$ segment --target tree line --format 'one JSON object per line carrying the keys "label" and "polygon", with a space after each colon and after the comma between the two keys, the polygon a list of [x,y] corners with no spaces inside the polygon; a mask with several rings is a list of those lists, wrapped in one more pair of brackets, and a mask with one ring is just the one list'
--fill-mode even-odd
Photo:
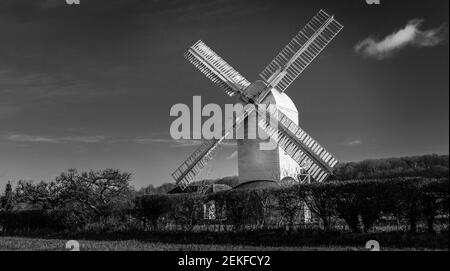
{"label": "tree line", "polygon": [[444,178],[449,176],[449,155],[434,155],[428,155],[398,158],[376,159],[368,160],[357,162],[340,163],[329,180],[355,180],[380,179],[387,178],[410,177],[439,178]]}
{"label": "tree line", "polygon": [[[382,179],[406,177],[441,178],[449,177],[449,155],[429,155],[406,157],[396,158],[374,159],[357,162],[340,162],[328,180],[329,181],[364,180],[377,179]],[[173,189],[175,185],[170,183],[166,183],[156,188],[152,185],[143,188],[138,191],[139,195],[150,194],[163,194]],[[233,187],[239,185],[239,179],[236,175],[222,178],[203,180],[200,183],[215,184],[224,184]]]}
{"label": "tree line", "polygon": [[[399,224],[407,225],[411,231],[416,231],[418,224],[424,223],[430,231],[434,230],[436,219],[448,219],[448,156],[429,155],[429,156],[364,161],[359,163],[341,164],[330,181],[320,184],[298,185],[289,188],[248,190],[228,190],[209,195],[191,194],[171,195],[166,193],[174,188],[175,184],[164,184],[158,187],[149,186],[136,191],[130,184],[132,174],[112,169],[97,171],[82,172],[72,169],[59,175],[54,181],[46,182],[18,181],[15,186],[8,182],[0,199],[0,226],[2,230],[32,230],[39,229],[66,230],[80,230],[145,229],[155,230],[180,229],[191,231],[199,226],[212,224],[220,230],[235,230],[262,229],[275,226],[291,230],[304,220],[306,210],[310,210],[313,222],[318,221],[315,225],[327,230],[343,227],[355,231],[370,231],[378,223],[387,219],[394,220]],[[238,184],[238,177],[229,177],[205,182],[212,184],[225,184],[233,187]],[[213,202],[214,212],[214,219],[205,219],[205,210],[210,207]],[[412,176],[414,171],[419,176]]]}
{"label": "tree line", "polygon": [[[399,178],[394,179],[335,182],[296,185],[288,188],[281,188],[246,190],[229,190],[207,195],[199,194],[154,194],[129,197],[126,191],[107,186],[101,188],[97,185],[70,177],[68,183],[56,183],[52,185],[35,187],[21,186],[17,188],[16,203],[23,202],[29,205],[27,209],[17,209],[0,211],[0,224],[3,231],[30,231],[41,230],[64,231],[93,231],[98,233],[124,230],[179,231],[189,232],[195,229],[211,230],[211,224],[214,231],[240,231],[269,229],[274,227],[291,231],[297,229],[299,224],[308,224],[326,231],[346,229],[356,233],[363,231],[369,232],[382,221],[390,220],[407,226],[411,232],[416,232],[419,225],[425,225],[429,232],[434,232],[437,220],[445,223],[448,229],[449,193],[449,179]],[[312,213],[312,221],[304,221],[308,210]],[[84,185],[73,190],[72,185],[78,181]],[[213,205],[213,218],[206,215]],[[68,191],[77,193],[67,196]],[[91,191],[96,191],[92,196]]]}

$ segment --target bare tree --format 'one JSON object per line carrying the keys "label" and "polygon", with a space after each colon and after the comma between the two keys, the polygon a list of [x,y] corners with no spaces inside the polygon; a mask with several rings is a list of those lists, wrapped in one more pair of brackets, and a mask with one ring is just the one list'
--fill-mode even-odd
{"label": "bare tree", "polygon": [[54,182],[43,182],[37,183],[20,181],[16,188],[16,194],[19,201],[34,204],[40,204],[44,208],[53,208],[62,207],[69,204],[74,204],[89,209],[98,213],[102,212],[102,208],[111,203],[118,202],[125,199],[130,195],[131,189],[129,185],[131,177],[131,173],[123,173],[118,170],[112,169],[108,169],[100,171],[94,171],[78,173],[76,169],[71,169],[56,178]]}

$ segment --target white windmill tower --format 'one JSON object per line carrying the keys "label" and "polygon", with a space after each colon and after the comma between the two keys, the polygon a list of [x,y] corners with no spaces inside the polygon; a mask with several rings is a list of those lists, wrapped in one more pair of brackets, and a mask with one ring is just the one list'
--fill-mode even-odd
{"label": "white windmill tower", "polygon": [[[239,177],[241,182],[281,179],[284,172],[291,172],[295,174],[300,168],[316,181],[320,182],[325,180],[331,173],[338,161],[317,142],[298,126],[298,112],[292,100],[284,93],[287,88],[308,66],[340,31],[344,27],[333,18],[321,9],[263,71],[260,75],[262,79],[251,83],[241,75],[221,58],[204,43],[199,41],[189,48],[184,57],[212,81],[218,85],[230,96],[236,95],[241,103],[245,104],[245,110],[243,114],[237,117],[232,127],[224,133],[222,138],[205,141],[172,175],[178,185],[183,189],[189,184],[212,157],[223,140],[235,129],[245,123],[248,118],[254,117],[256,113],[265,118],[258,118],[258,125],[272,140],[278,144],[277,148],[269,151],[260,149],[259,140],[244,139],[238,141],[238,151]],[[278,123],[275,128],[267,119],[276,119]],[[270,104],[267,110],[262,110],[261,104]]]}

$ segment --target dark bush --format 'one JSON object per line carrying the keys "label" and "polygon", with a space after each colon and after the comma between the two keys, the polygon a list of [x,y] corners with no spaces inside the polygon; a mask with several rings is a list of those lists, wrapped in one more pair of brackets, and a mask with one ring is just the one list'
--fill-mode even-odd
{"label": "dark bush", "polygon": [[0,224],[2,228],[3,232],[27,232],[48,230],[55,231],[59,231],[64,230],[67,226],[65,223],[64,219],[67,215],[67,213],[44,210],[26,210],[24,211],[4,211],[0,212]]}
{"label": "dark bush", "polygon": [[422,182],[421,189],[421,200],[422,214],[426,221],[429,232],[434,232],[434,224],[436,216],[441,215],[448,215],[448,209],[449,187],[449,181],[430,181],[428,182]]}
{"label": "dark bush", "polygon": [[417,179],[409,180],[401,181],[401,185],[396,187],[401,189],[397,194],[397,203],[401,212],[400,215],[408,221],[410,230],[413,233],[417,231],[417,224],[421,217],[422,213],[421,199],[422,193],[420,185]]}
{"label": "dark bush", "polygon": [[219,210],[225,210],[225,218],[228,223],[232,225],[234,230],[242,230],[246,228],[246,225],[251,225],[256,227],[264,225],[265,218],[265,214],[267,211],[268,203],[269,205],[267,194],[265,190],[259,189],[253,190],[233,190],[220,192],[208,197],[208,200],[214,200],[219,208]]}
{"label": "dark bush", "polygon": [[343,219],[354,233],[358,233],[361,230],[359,217],[360,213],[360,191],[361,186],[359,182],[350,182],[348,183],[340,184],[336,186],[336,191],[335,198],[338,216]]}
{"label": "dark bush", "polygon": [[277,205],[280,212],[281,217],[285,219],[287,223],[288,230],[292,230],[294,227],[296,221],[301,210],[302,204],[303,203],[302,199],[298,196],[302,194],[297,193],[296,189],[286,188],[278,189],[273,191],[274,196],[276,200]]}
{"label": "dark bush", "polygon": [[205,200],[203,195],[197,194],[179,194],[177,195],[171,195],[169,198],[171,202],[170,217],[175,223],[178,226],[182,226],[183,230],[188,231],[192,231],[197,224],[203,219],[203,205]]}
{"label": "dark bush", "polygon": [[354,232],[361,232],[361,226],[365,227],[363,231],[367,232],[373,227],[375,223],[381,216],[384,204],[385,192],[387,183],[384,181],[353,181],[338,184],[336,191],[337,210],[341,218],[345,220],[350,229]]}
{"label": "dark bush", "polygon": [[160,218],[167,214],[171,211],[172,202],[169,195],[165,194],[156,194],[152,195],[149,195],[137,197],[135,200],[134,216],[144,222],[145,227],[149,221],[155,231],[158,227],[158,222]]}
{"label": "dark bush", "polygon": [[323,224],[324,230],[330,230],[335,223],[337,213],[336,198],[336,190],[337,184],[333,183],[321,184],[313,184],[296,187],[300,199],[303,199],[307,206],[313,214],[320,218]]}
{"label": "dark bush", "polygon": [[388,194],[388,186],[386,181],[369,181],[365,183],[363,182],[358,183],[360,187],[357,193],[358,212],[365,232],[371,231],[377,220],[382,216],[383,210],[387,204],[385,201],[386,197]]}

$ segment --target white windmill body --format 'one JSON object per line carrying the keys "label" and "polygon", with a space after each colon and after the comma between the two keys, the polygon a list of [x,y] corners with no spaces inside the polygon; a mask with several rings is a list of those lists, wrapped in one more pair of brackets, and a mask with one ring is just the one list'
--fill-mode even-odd
{"label": "white windmill body", "polygon": [[[300,169],[300,165],[279,146],[276,142],[271,139],[264,130],[258,127],[258,135],[264,135],[261,137],[259,136],[255,139],[248,139],[247,134],[245,139],[237,140],[238,158],[238,176],[241,183],[258,180],[281,180],[286,177],[296,177]],[[270,93],[265,100],[265,103],[274,105],[294,123],[298,126],[298,111],[294,103],[285,93],[280,93],[277,89],[272,89]],[[247,125],[255,123],[256,114],[252,114],[245,122],[244,126],[245,132],[252,128]],[[268,146],[268,148],[261,148],[261,146]]]}

